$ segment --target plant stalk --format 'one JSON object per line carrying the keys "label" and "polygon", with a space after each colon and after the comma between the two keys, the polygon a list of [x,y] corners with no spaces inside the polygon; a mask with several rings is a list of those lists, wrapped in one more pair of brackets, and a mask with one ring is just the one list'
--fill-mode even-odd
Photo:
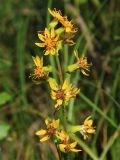
{"label": "plant stalk", "polygon": [[59,59],[58,54],[56,54],[56,61],[58,69],[58,72],[60,80],[61,86],[63,83],[63,76],[62,69],[60,64],[60,60]]}

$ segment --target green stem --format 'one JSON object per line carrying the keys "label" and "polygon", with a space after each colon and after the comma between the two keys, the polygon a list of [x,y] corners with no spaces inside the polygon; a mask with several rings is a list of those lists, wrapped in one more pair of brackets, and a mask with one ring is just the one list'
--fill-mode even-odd
{"label": "green stem", "polygon": [[63,121],[64,125],[64,127],[66,131],[67,125],[67,114],[65,104],[63,107],[63,117],[64,123]]}
{"label": "green stem", "polygon": [[58,145],[55,141],[54,139],[54,143],[56,147],[58,153],[59,159],[59,160],[63,160],[62,159],[61,153],[58,147]]}
{"label": "green stem", "polygon": [[69,59],[68,54],[68,45],[64,45],[64,72],[66,72],[68,64]]}
{"label": "green stem", "polygon": [[46,24],[48,28],[48,24],[49,25],[51,18],[51,16],[48,11],[48,8],[51,8],[52,6],[52,0],[48,0],[47,12]]}
{"label": "green stem", "polygon": [[63,83],[63,78],[62,69],[60,64],[60,60],[59,59],[58,54],[56,54],[56,59],[58,70],[58,72],[60,79],[61,86]]}
{"label": "green stem", "polygon": [[64,160],[68,160],[68,156],[67,153],[64,153]]}
{"label": "green stem", "polygon": [[[60,76],[60,80],[61,86],[63,83],[63,76],[62,69],[60,64],[60,60],[59,59],[58,54],[56,54],[56,60],[58,68],[59,78]],[[67,126],[67,117],[66,108],[64,104],[62,108],[63,116],[63,122],[65,130],[66,130]]]}
{"label": "green stem", "polygon": [[[68,118],[68,121],[73,122],[74,112],[74,108],[75,98],[71,100],[69,104]],[[73,81],[75,82],[74,85],[75,86],[77,86],[78,81],[80,72],[78,70]]]}

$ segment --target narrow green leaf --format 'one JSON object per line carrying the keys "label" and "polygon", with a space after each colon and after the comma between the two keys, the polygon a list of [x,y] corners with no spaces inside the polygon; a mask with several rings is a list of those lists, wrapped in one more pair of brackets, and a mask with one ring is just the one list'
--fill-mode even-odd
{"label": "narrow green leaf", "polygon": [[105,157],[109,150],[113,145],[113,144],[119,135],[119,133],[120,125],[118,128],[111,137],[108,142],[106,146],[105,146],[103,151],[100,157],[100,160],[104,160]]}
{"label": "narrow green leaf", "polygon": [[79,93],[80,97],[91,107],[101,115],[114,127],[117,128],[117,124],[109,117],[94,103],[82,93]]}

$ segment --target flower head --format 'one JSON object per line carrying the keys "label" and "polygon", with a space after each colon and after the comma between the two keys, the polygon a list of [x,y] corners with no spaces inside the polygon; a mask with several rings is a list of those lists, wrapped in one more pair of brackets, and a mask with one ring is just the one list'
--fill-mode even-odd
{"label": "flower head", "polygon": [[77,63],[77,67],[81,69],[81,71],[84,75],[89,76],[88,72],[87,74],[86,71],[91,71],[89,69],[92,64],[93,63],[88,64],[87,59],[87,57],[83,57],[79,58],[78,56],[78,52],[76,51],[74,51],[75,57],[76,55]]}
{"label": "flower head", "polygon": [[49,79],[49,83],[51,90],[51,98],[56,101],[56,103],[55,108],[56,108],[60,107],[63,103],[64,101],[65,103],[65,104],[73,97],[77,96],[75,95],[79,93],[80,89],[76,88],[73,88],[72,84],[69,83],[67,79],[64,81],[63,85],[61,85],[59,86],[54,79],[50,78],[52,79]]}
{"label": "flower head", "polygon": [[55,19],[56,20],[60,22],[63,21],[64,17],[62,15],[60,9],[58,12],[55,7],[52,11],[49,7],[48,9],[49,12]]}
{"label": "flower head", "polygon": [[95,127],[91,126],[93,125],[93,121],[90,116],[88,117],[87,117],[82,125],[80,125],[70,126],[69,130],[73,133],[75,133],[79,131],[83,136],[85,140],[87,139],[89,134],[95,134]]}
{"label": "flower head", "polygon": [[68,66],[68,71],[71,72],[79,68],[81,71],[85,76],[90,76],[88,75],[90,74],[86,73],[90,71],[89,67],[90,68],[91,65],[92,67],[92,63],[88,64],[87,59],[87,57],[83,57],[79,58],[78,56],[78,52],[76,51],[74,51],[75,56],[77,60],[78,61],[74,64]]}
{"label": "flower head", "polygon": [[78,29],[74,28],[74,26],[73,22],[68,20],[67,17],[66,18],[65,16],[63,21],[61,21],[61,23],[64,27],[66,32],[70,33],[74,33],[78,31],[76,30]]}
{"label": "flower head", "polygon": [[46,141],[46,140],[50,139],[51,136],[55,134],[57,129],[59,126],[59,118],[58,120],[52,119],[46,119],[45,122],[46,126],[46,130],[42,129],[41,129],[35,133],[37,134],[35,135],[42,136],[44,136],[39,140],[42,142]]}
{"label": "flower head", "polygon": [[46,49],[45,50],[45,54],[43,55],[50,55],[48,54],[55,55],[58,51],[60,48],[61,50],[61,45],[62,41],[59,40],[59,35],[56,35],[55,30],[53,28],[49,31],[46,27],[45,30],[43,34],[38,33],[38,35],[39,39],[43,42],[41,43],[34,43],[39,47],[45,47]]}
{"label": "flower head", "polygon": [[34,57],[32,57],[33,61],[35,65],[35,67],[32,74],[30,74],[30,78],[31,77],[34,79],[44,79],[48,77],[49,73],[50,71],[51,73],[51,67],[47,66],[43,66],[43,58],[41,58],[38,56]]}
{"label": "flower head", "polygon": [[68,134],[63,130],[60,131],[62,132],[57,132],[56,137],[57,135],[57,137],[60,141],[59,147],[60,151],[64,152],[64,153],[72,151],[73,152],[78,152],[82,150],[76,149],[75,148],[77,144],[77,141],[76,141],[72,143],[70,142],[70,138]]}
{"label": "flower head", "polygon": [[77,30],[78,29],[74,28],[74,25],[71,20],[70,22],[67,17],[68,16],[62,16],[61,11],[57,11],[56,9],[52,10],[48,9],[50,14],[56,19],[54,20],[56,20],[60,23],[61,23],[65,30],[65,32],[72,33],[77,32]]}
{"label": "flower head", "polygon": [[95,127],[91,126],[93,125],[93,121],[90,116],[86,118],[83,125],[80,126],[80,131],[82,135],[83,135],[85,140],[88,138],[88,134],[95,134]]}
{"label": "flower head", "polygon": [[70,140],[70,138],[68,134],[63,130],[59,131],[61,132],[56,132],[56,137],[63,143],[65,143]]}

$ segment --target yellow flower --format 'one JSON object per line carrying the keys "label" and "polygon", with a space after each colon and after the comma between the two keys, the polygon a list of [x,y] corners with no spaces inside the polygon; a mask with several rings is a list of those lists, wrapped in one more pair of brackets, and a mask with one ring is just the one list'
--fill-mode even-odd
{"label": "yellow flower", "polygon": [[36,132],[36,135],[40,136],[44,136],[40,139],[40,142],[43,142],[49,139],[51,139],[49,138],[53,135],[55,135],[56,131],[59,126],[59,118],[58,120],[52,119],[46,119],[45,122],[46,126],[46,130],[42,129],[40,129],[40,130]]}
{"label": "yellow flower", "polygon": [[62,41],[59,40],[59,35],[56,35],[55,30],[53,28],[49,31],[46,27],[45,30],[43,34],[38,33],[38,35],[39,39],[43,42],[41,43],[34,43],[39,47],[45,47],[46,49],[45,50],[45,54],[43,55],[49,55],[49,54],[54,55],[59,51],[57,50],[61,49]]}
{"label": "yellow flower", "polygon": [[49,13],[58,21],[60,22],[63,21],[64,17],[62,15],[60,9],[58,12],[55,7],[54,10],[51,10],[49,7],[48,9]]}
{"label": "yellow flower", "polygon": [[95,127],[91,126],[93,125],[93,121],[90,116],[86,118],[83,124],[84,125],[80,125],[70,126],[69,128],[69,132],[70,130],[73,134],[74,133],[79,131],[83,136],[85,140],[87,139],[89,134],[95,134]]}
{"label": "yellow flower", "polygon": [[63,85],[61,85],[59,86],[54,79],[50,78],[49,80],[49,84],[51,89],[51,98],[56,101],[55,109],[56,108],[58,108],[65,102],[66,105],[67,103],[71,98],[76,96],[76,94],[78,94],[80,90],[81,89],[75,88],[73,88],[72,84],[69,83],[67,79],[64,81]]}
{"label": "yellow flower", "polygon": [[80,150],[75,148],[77,144],[77,141],[76,141],[72,143],[70,143],[70,138],[68,134],[63,130],[60,131],[62,132],[57,132],[56,135],[59,140],[60,138],[60,142],[59,147],[60,151],[65,153],[68,152],[72,151],[73,152],[78,152],[82,150]]}
{"label": "yellow flower", "polygon": [[74,28],[74,25],[71,20],[70,22],[67,17],[68,16],[62,16],[61,11],[57,11],[56,9],[52,10],[48,9],[50,14],[59,22],[61,23],[65,30],[65,32],[66,32],[70,33],[68,32],[73,33],[78,31],[76,30],[78,29]]}
{"label": "yellow flower", "polygon": [[70,140],[70,138],[68,134],[63,130],[59,131],[61,132],[56,132],[56,137],[63,143],[65,143]]}
{"label": "yellow flower", "polygon": [[32,74],[30,74],[30,78],[31,77],[34,79],[43,79],[48,77],[49,73],[50,71],[51,73],[51,67],[49,66],[43,66],[43,58],[41,58],[38,56],[34,57],[32,57],[33,61],[35,65],[35,67]]}
{"label": "yellow flower", "polygon": [[77,32],[77,30],[78,29],[74,28],[74,25],[71,20],[70,22],[67,18],[68,17],[64,17],[64,19],[65,20],[61,21],[61,23],[64,27],[66,32],[70,33],[68,32],[73,33]]}
{"label": "yellow flower", "polygon": [[80,131],[82,135],[83,135],[85,140],[88,138],[88,134],[95,134],[95,127],[91,126],[93,125],[93,121],[90,116],[86,118],[83,125],[80,126]]}
{"label": "yellow flower", "polygon": [[91,71],[89,69],[92,64],[93,63],[88,64],[87,59],[87,57],[83,57],[79,58],[78,56],[78,52],[76,50],[74,53],[76,57],[77,61],[77,65],[79,69],[80,68],[82,73],[87,76],[89,76],[88,72],[87,74],[86,71]]}
{"label": "yellow flower", "polygon": [[77,144],[77,141],[76,141],[72,143],[69,143],[71,142],[59,144],[60,151],[65,153],[66,152],[72,151],[73,152],[78,152],[82,150],[76,149],[75,148]]}
{"label": "yellow flower", "polygon": [[74,64],[68,66],[68,71],[71,72],[79,68],[81,71],[85,76],[90,76],[88,75],[90,74],[86,73],[90,71],[89,67],[90,68],[91,65],[92,67],[92,63],[88,64],[87,59],[87,57],[83,57],[79,58],[78,56],[78,52],[76,51],[74,51],[75,56],[77,60],[78,61]]}

